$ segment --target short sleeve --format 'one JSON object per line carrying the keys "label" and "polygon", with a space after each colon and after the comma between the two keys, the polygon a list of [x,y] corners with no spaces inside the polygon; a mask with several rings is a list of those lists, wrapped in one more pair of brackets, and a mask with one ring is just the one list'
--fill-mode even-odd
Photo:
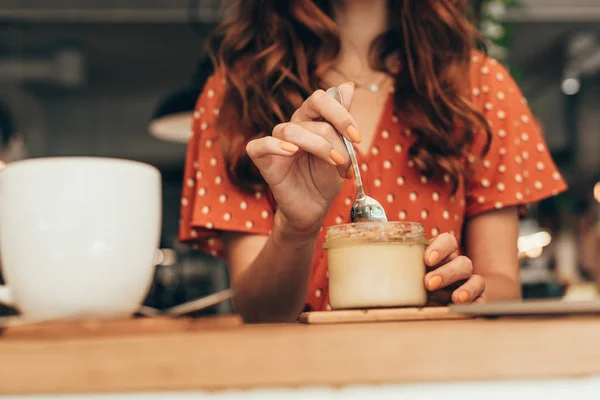
{"label": "short sleeve", "polygon": [[181,214],[179,234],[180,241],[196,245],[202,251],[217,256],[224,256],[224,250],[221,234],[226,231],[262,234],[269,234],[273,224],[273,206],[264,192],[246,193],[234,186],[228,176],[216,126],[224,92],[224,85],[217,74],[207,80],[205,87],[197,103],[193,119],[193,133],[187,148],[181,203]]}
{"label": "short sleeve", "polygon": [[[499,62],[475,52],[472,59],[471,76],[471,101],[483,114],[491,126],[492,136],[489,151],[482,161],[475,164],[472,173],[466,183],[467,208],[466,212],[469,217],[494,209],[512,206],[520,206],[537,202],[566,190],[566,185],[549,153],[537,121],[533,116],[527,102],[515,82],[504,67]],[[473,148],[474,152],[480,152],[485,146],[486,136],[483,131],[478,133]],[[473,156],[469,159],[472,163],[477,158]]]}

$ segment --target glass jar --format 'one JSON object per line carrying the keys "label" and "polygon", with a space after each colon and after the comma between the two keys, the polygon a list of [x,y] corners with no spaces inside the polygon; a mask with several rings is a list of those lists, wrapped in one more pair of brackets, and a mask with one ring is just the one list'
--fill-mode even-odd
{"label": "glass jar", "polygon": [[428,243],[425,237],[423,224],[408,222],[362,222],[328,227],[323,247],[328,253],[329,292],[331,308],[338,309],[416,306],[425,306],[427,299],[427,293],[423,282],[426,270],[424,259],[424,250]]}

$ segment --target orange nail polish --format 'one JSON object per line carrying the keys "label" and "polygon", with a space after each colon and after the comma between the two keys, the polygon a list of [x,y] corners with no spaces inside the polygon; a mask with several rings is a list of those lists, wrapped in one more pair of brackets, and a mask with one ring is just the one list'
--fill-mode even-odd
{"label": "orange nail polish", "polygon": [[354,172],[353,167],[351,164],[346,173],[346,179],[350,180],[354,178]]}
{"label": "orange nail polish", "polygon": [[352,125],[350,125],[347,129],[347,133],[351,140],[355,143],[360,143],[362,139],[360,134],[357,128]]}
{"label": "orange nail polish", "polygon": [[442,284],[443,280],[441,276],[437,275],[435,276],[434,276],[428,280],[428,288],[430,291],[434,291],[440,288]]}
{"label": "orange nail polish", "polygon": [[280,148],[284,150],[285,151],[292,153],[296,153],[299,149],[299,147],[294,144],[287,142],[280,142]]}
{"label": "orange nail polish", "polygon": [[346,162],[345,161],[341,153],[334,149],[333,148],[330,152],[330,156],[333,161],[338,165],[342,165]]}
{"label": "orange nail polish", "polygon": [[459,293],[458,298],[461,303],[464,303],[468,301],[470,297],[469,293],[465,291],[463,291]]}
{"label": "orange nail polish", "polygon": [[434,251],[431,252],[429,257],[428,259],[428,263],[430,267],[432,267],[436,265],[439,259],[439,252],[434,250]]}

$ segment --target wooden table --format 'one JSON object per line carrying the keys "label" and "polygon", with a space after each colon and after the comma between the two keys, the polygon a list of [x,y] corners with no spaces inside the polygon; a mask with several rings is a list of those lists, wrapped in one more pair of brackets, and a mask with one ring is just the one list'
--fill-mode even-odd
{"label": "wooden table", "polygon": [[493,380],[512,380],[600,376],[600,317],[551,319],[513,319],[441,321],[310,326],[297,324],[282,325],[232,326],[208,329],[157,330],[143,334],[74,336],[69,335],[34,338],[30,336],[8,335],[0,339],[0,394],[114,393],[137,392],[200,391],[278,387],[342,387],[348,385],[372,385]]}

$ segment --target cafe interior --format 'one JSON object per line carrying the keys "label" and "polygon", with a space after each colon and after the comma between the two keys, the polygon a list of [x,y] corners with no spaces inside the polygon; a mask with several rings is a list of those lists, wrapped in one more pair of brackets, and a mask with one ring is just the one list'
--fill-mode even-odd
{"label": "cafe interior", "polygon": [[[142,305],[150,310],[167,310],[230,288],[226,262],[180,242],[178,236],[186,145],[190,137],[195,103],[212,69],[203,42],[227,13],[220,0],[64,0],[51,3],[38,0],[0,0],[0,170],[23,160],[45,157],[93,156],[132,160],[155,166],[161,174],[162,216],[159,249],[152,281]],[[565,193],[529,207],[519,226],[518,255],[524,300],[600,302],[600,0],[481,0],[473,2],[473,9],[490,55],[506,65],[527,99],[549,149],[569,188]],[[174,378],[177,368],[161,370],[173,383],[152,385],[134,379],[122,385],[107,375],[106,380],[80,376],[69,383],[53,385],[39,376],[41,384],[0,385],[0,394],[39,394],[148,392],[271,388],[269,380],[258,377],[258,372],[242,370],[238,358],[260,357],[257,348],[244,354],[245,346],[256,346],[268,353],[268,335],[257,329],[243,346],[230,343],[219,353],[217,336],[231,334],[208,324],[206,342],[214,348],[197,356],[216,364],[214,357],[232,358],[232,375],[239,374],[245,378],[216,377],[206,365],[196,372],[211,374],[214,384],[194,384],[194,373],[182,373],[180,378]],[[335,398],[351,393],[346,387],[365,384],[401,384],[394,396],[382,388],[356,389],[353,398],[394,398],[399,393],[424,399],[427,388],[435,391],[438,384],[409,386],[426,380],[408,378],[394,381],[394,374],[380,374],[367,358],[385,355],[375,350],[344,359],[351,365],[362,360],[373,368],[373,375],[363,380],[354,376],[330,382],[306,371],[299,373],[310,387],[328,388],[331,384],[340,390],[321,389],[307,393],[306,398]],[[514,331],[558,353],[556,358],[539,354],[526,359],[537,365],[560,360],[580,366],[576,356],[552,346],[551,335],[570,341],[567,323],[543,327],[538,334],[529,320],[517,323]],[[449,384],[480,379],[488,381],[525,377],[551,379],[522,399],[552,388],[557,394],[561,373],[551,366],[529,376],[522,370],[495,378],[482,373],[473,378],[451,374],[444,378],[440,365],[433,367],[432,377]],[[236,314],[230,298],[185,314],[193,320],[211,320]],[[574,341],[583,341],[600,330],[599,320],[583,318],[573,330],[587,331]],[[110,364],[108,356],[92,352],[88,362],[94,365],[94,354],[126,375],[125,367],[138,368],[151,376],[150,367],[127,362]],[[9,343],[0,337],[0,361],[6,352],[16,363],[21,338]],[[303,383],[272,371],[274,387],[301,387]],[[301,398],[283,388],[281,393],[263,392],[255,398]],[[581,398],[600,393],[600,382],[581,386]],[[0,305],[0,318],[18,317],[18,309]],[[317,342],[336,335],[324,329],[307,339]],[[297,370],[311,370],[316,359],[300,358]],[[580,362],[600,376],[600,360]],[[489,382],[491,392],[509,394],[509,387]],[[508,351],[520,360],[529,344]],[[179,344],[166,341],[156,357],[165,357],[161,352]],[[273,348],[281,349],[286,339],[275,338]],[[356,337],[371,329],[358,323]],[[479,390],[475,386],[462,394],[463,400]],[[221,359],[214,371],[227,371]],[[447,386],[448,393],[459,393],[459,387]],[[49,354],[39,362],[54,363]],[[575,366],[564,375],[579,374]],[[34,375],[47,370],[35,366]],[[195,343],[182,339],[182,346]],[[143,359],[151,366],[151,355]],[[99,366],[91,369],[101,375]],[[550,391],[544,397],[555,398]]]}

